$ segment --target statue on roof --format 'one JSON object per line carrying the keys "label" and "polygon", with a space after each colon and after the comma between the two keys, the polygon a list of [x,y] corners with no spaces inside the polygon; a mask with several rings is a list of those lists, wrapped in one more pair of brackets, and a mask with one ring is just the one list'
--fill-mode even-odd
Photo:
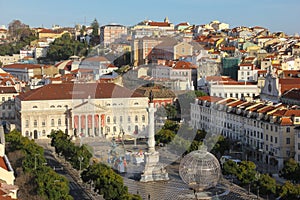
{"label": "statue on roof", "polygon": [[150,90],[149,95],[149,103],[153,103],[153,100],[154,96],[152,90]]}

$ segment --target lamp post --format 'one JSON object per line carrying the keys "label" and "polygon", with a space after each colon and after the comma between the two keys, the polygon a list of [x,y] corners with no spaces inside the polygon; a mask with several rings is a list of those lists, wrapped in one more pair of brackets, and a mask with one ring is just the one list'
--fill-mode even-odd
{"label": "lamp post", "polygon": [[257,185],[257,199],[259,199],[259,186],[258,182],[260,178],[260,173],[256,172],[255,177]]}
{"label": "lamp post", "polygon": [[35,158],[34,165],[35,171],[37,168],[37,160],[36,156],[40,155],[39,154],[35,154]]}
{"label": "lamp post", "polygon": [[81,171],[81,162],[83,161],[83,157],[81,156],[79,156],[78,159],[80,163],[79,168],[79,174]]}

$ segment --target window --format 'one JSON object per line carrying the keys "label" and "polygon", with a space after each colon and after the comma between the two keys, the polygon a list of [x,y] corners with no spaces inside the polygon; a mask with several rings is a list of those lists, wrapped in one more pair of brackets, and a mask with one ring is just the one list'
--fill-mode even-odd
{"label": "window", "polygon": [[55,108],[55,106],[53,105],[51,105],[50,108]]}
{"label": "window", "polygon": [[142,122],[145,122],[145,115],[142,115]]}
{"label": "window", "polygon": [[290,132],[290,127],[287,127],[286,130],[286,132]]}
{"label": "window", "polygon": [[44,136],[46,135],[46,131],[44,129],[42,132],[43,137]]}
{"label": "window", "polygon": [[37,106],[33,106],[33,108],[37,108]]}
{"label": "window", "polygon": [[136,114],[135,119],[136,124],[138,121],[138,116]]}
{"label": "window", "polygon": [[54,119],[51,119],[51,126],[54,127],[55,125]]}
{"label": "window", "polygon": [[115,134],[116,130],[116,126],[113,127],[113,131]]}
{"label": "window", "polygon": [[26,120],[25,123],[25,127],[28,128],[29,126],[29,120]]}
{"label": "window", "polygon": [[42,126],[45,127],[46,123],[44,119],[42,122]]}
{"label": "window", "polygon": [[2,101],[4,102],[5,101],[5,97],[2,97]]}
{"label": "window", "polygon": [[110,123],[110,117],[108,115],[107,119],[107,123]]}
{"label": "window", "polygon": [[286,144],[290,144],[290,138],[286,138]]}
{"label": "window", "polygon": [[34,120],[34,127],[37,127],[37,120]]}
{"label": "window", "polygon": [[277,143],[277,137],[275,137],[275,143]]}
{"label": "window", "polygon": [[268,141],[268,135],[266,135],[266,141]]}
{"label": "window", "polygon": [[271,134],[270,139],[270,141],[273,142],[273,136]]}
{"label": "window", "polygon": [[113,119],[113,123],[116,124],[116,116],[114,116]]}
{"label": "window", "polygon": [[128,121],[130,124],[131,120],[131,117],[129,115],[128,117]]}
{"label": "window", "polygon": [[120,123],[124,122],[123,121],[123,117],[121,115],[120,117]]}
{"label": "window", "polygon": [[131,130],[131,126],[128,126],[128,132],[132,131]]}
{"label": "window", "polygon": [[61,119],[58,119],[58,126],[61,126]]}

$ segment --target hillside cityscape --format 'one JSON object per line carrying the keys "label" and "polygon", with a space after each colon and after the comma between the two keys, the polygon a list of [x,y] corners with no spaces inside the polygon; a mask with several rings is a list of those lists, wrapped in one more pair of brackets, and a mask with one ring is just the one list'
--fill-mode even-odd
{"label": "hillside cityscape", "polygon": [[202,24],[191,24],[185,20],[175,25],[170,18],[166,17],[158,21],[147,19],[128,26],[115,23],[100,25],[96,18],[89,24],[77,24],[73,27],[63,27],[56,25],[49,27],[32,27],[16,19],[0,27],[0,98],[1,102],[0,117],[0,199],[42,200],[101,199],[119,200],[200,199],[300,199],[300,35],[288,35],[284,31],[272,32],[267,27],[255,26],[251,27],[243,26],[233,27],[229,24],[216,20]]}

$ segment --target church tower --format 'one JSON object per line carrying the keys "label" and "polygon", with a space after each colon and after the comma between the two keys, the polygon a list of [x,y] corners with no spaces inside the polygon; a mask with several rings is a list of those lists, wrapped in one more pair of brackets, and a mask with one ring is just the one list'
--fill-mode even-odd
{"label": "church tower", "polygon": [[280,87],[279,83],[279,79],[277,75],[275,74],[274,70],[271,65],[268,69],[265,79],[265,81],[264,85],[261,90],[260,96],[261,100],[275,102],[273,103],[278,103],[281,95]]}

